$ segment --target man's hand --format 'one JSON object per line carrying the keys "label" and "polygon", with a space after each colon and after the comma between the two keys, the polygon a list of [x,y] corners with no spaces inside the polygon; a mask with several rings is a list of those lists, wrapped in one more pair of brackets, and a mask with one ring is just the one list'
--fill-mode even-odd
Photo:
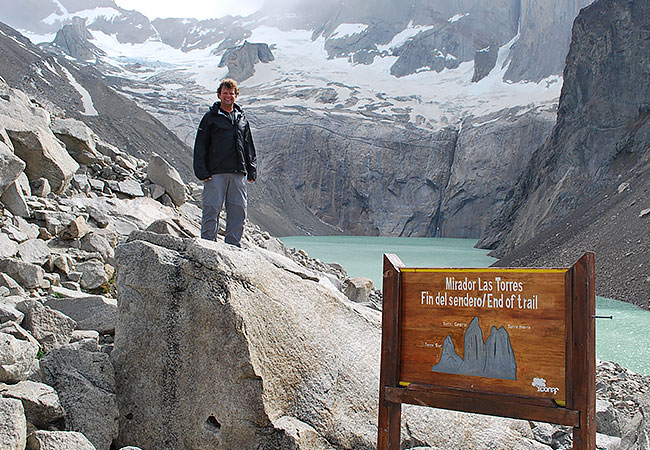
{"label": "man's hand", "polygon": [[210,181],[211,179],[211,177],[208,177],[208,178],[200,180],[200,181],[205,182]]}

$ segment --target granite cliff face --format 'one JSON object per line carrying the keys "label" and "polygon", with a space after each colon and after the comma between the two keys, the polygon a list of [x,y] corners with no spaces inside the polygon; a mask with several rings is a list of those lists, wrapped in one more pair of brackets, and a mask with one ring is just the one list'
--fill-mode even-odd
{"label": "granite cliff face", "polygon": [[650,287],[646,265],[649,249],[647,192],[650,188],[650,96],[650,49],[647,31],[650,27],[650,4],[642,1],[599,0],[582,11],[575,22],[556,125],[550,137],[531,159],[529,166],[513,191],[511,201],[479,244],[487,248],[496,248],[495,254],[503,257],[501,265],[539,265],[554,266],[571,264],[586,250],[596,251],[597,289],[598,294],[649,307],[648,294]]}
{"label": "granite cliff face", "polygon": [[650,77],[650,48],[647,44],[647,30],[650,26],[650,5],[643,1],[601,0],[584,9],[575,21],[571,46],[567,61],[556,124],[546,143],[535,153],[527,169],[515,188],[512,200],[480,244],[487,248],[498,248],[497,254],[502,255],[560,220],[570,212],[617,182],[647,157],[650,128],[650,87],[647,82]]}
{"label": "granite cliff face", "polygon": [[97,56],[105,54],[104,52],[88,41],[93,38],[85,25],[85,19],[75,17],[71,24],[66,25],[58,31],[52,45],[60,49],[66,54],[80,60],[93,60]]}
{"label": "granite cliff face", "polygon": [[[279,235],[337,233],[365,235],[460,237],[478,238],[507,201],[507,197],[534,150],[545,138],[552,126],[552,111],[539,110],[522,114],[515,109],[480,118],[467,118],[459,130],[451,127],[438,131],[403,126],[398,120],[388,127],[384,121],[351,117],[333,112],[325,117],[303,110],[294,112],[252,108],[247,110],[252,119],[256,144],[259,149],[260,182],[251,187],[251,218]],[[291,217],[295,223],[288,222],[285,216]]]}
{"label": "granite cliff face", "polygon": [[565,60],[558,55],[566,55],[572,36],[566,31],[571,29],[571,25],[581,8],[591,4],[593,0],[569,0],[552,2],[547,2],[532,0],[520,0],[521,12],[519,26],[519,39],[513,44],[509,57],[510,63],[505,75],[505,79],[513,81],[525,80],[538,81],[546,77],[550,74],[560,74],[564,71]]}
{"label": "granite cliff face", "polygon": [[[256,139],[260,147],[268,150],[259,154],[260,182],[268,194],[275,190],[284,191],[298,199],[319,219],[348,234],[369,235],[434,235],[439,214],[437,208],[448,179],[457,133],[451,128],[432,133],[420,130],[392,129],[370,120],[354,119],[333,113],[327,119],[304,111],[298,120],[293,116],[267,110],[256,116]],[[277,196],[270,195],[263,200],[275,205],[281,212],[284,208]],[[252,210],[256,208],[255,200],[251,200]]]}

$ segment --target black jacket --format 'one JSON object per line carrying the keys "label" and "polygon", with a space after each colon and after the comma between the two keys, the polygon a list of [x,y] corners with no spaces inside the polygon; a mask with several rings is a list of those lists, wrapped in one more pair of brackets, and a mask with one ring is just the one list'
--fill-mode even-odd
{"label": "black jacket", "polygon": [[256,179],[257,172],[256,167],[256,154],[249,123],[239,105],[234,105],[235,118],[234,123],[219,107],[221,102],[216,102],[203,117],[198,128],[194,148],[193,164],[195,175],[201,180],[208,179],[212,174],[238,172],[247,174],[247,179],[252,181]]}

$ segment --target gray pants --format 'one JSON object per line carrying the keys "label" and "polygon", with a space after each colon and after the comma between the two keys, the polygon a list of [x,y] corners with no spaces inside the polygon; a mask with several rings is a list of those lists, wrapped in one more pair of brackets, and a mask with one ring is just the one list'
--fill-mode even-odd
{"label": "gray pants", "polygon": [[204,182],[202,202],[203,206],[201,233],[203,239],[216,241],[219,215],[225,200],[226,222],[226,231],[225,242],[239,247],[243,232],[247,206],[247,197],[246,174],[237,173],[213,174],[210,180]]}

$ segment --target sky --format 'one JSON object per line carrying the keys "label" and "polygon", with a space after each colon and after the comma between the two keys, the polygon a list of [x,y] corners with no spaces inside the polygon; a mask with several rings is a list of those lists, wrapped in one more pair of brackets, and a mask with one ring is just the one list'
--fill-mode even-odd
{"label": "sky", "polygon": [[255,12],[261,7],[263,0],[149,0],[114,0],[119,7],[129,10],[136,10],[147,16],[151,20],[158,18],[166,18],[170,17],[181,18],[193,18],[202,19],[217,18],[229,15],[235,15],[246,16]]}

